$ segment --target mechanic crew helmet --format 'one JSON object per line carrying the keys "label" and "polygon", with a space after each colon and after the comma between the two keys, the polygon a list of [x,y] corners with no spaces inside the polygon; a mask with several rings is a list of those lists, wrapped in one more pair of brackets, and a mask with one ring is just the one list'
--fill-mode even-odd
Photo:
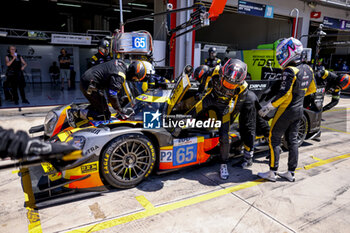
{"label": "mechanic crew helmet", "polygon": [[278,62],[282,68],[286,67],[289,63],[298,59],[299,59],[301,54],[303,50],[303,46],[301,42],[297,39],[296,39],[292,37],[288,38],[280,39],[276,49],[276,57]]}
{"label": "mechanic crew helmet", "polygon": [[135,60],[137,61],[132,61],[130,65],[128,67],[126,72],[126,76],[127,80],[136,81],[141,81],[146,77],[147,71],[146,65],[145,65],[143,61]]}
{"label": "mechanic crew helmet", "polygon": [[340,89],[343,90],[347,90],[345,89],[349,88],[350,84],[350,76],[348,74],[344,74],[340,79],[339,81],[339,85],[338,83]]}
{"label": "mechanic crew helmet", "polygon": [[210,58],[213,59],[216,57],[217,53],[217,49],[214,47],[210,47],[208,51]]}
{"label": "mechanic crew helmet", "polygon": [[142,61],[146,69],[146,73],[147,75],[151,75],[155,74],[155,70],[154,67],[150,62],[146,61]]}
{"label": "mechanic crew helmet", "polygon": [[105,56],[107,56],[109,52],[110,47],[110,43],[107,39],[103,38],[105,39],[100,40],[98,47],[98,50]]}
{"label": "mechanic crew helmet", "polygon": [[209,67],[206,65],[202,65],[198,67],[197,67],[194,72],[194,79],[198,81],[199,81],[206,75],[209,70]]}
{"label": "mechanic crew helmet", "polygon": [[232,90],[236,88],[243,83],[247,75],[247,64],[238,59],[229,59],[222,68],[222,77],[221,82],[222,86],[226,88],[227,89]]}

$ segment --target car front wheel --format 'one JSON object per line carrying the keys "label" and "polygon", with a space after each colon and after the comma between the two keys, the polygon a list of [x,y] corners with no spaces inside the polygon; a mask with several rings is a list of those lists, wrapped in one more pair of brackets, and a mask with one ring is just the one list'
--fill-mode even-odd
{"label": "car front wheel", "polygon": [[155,149],[150,140],[145,136],[141,134],[130,134],[128,135],[118,137],[109,142],[105,149],[100,156],[100,169],[101,177],[104,183],[113,187],[122,189],[134,187],[138,184],[150,174],[154,166],[156,158]]}

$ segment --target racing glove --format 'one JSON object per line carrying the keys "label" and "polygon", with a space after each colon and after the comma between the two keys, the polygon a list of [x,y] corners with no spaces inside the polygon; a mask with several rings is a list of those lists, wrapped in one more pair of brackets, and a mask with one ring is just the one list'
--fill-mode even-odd
{"label": "racing glove", "polygon": [[264,106],[260,109],[258,113],[261,117],[265,117],[269,112],[275,109],[275,108],[270,101],[269,103]]}

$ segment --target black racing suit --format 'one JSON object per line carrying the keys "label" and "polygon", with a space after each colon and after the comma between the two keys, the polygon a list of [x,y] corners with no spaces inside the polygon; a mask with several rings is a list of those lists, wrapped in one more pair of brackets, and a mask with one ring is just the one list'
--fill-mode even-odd
{"label": "black racing suit", "polygon": [[111,103],[113,108],[120,113],[122,113],[122,109],[120,105],[118,97],[118,93],[122,91],[125,84],[125,80],[126,66],[124,62],[120,60],[113,60],[111,61],[94,66],[85,72],[81,78],[80,87],[84,95],[89,101],[91,105],[88,108],[88,112],[82,112],[79,114],[84,115],[84,118],[91,120],[108,120],[111,116],[105,96],[106,92],[108,100]]}
{"label": "black racing suit", "polygon": [[316,92],[316,86],[312,69],[307,64],[301,64],[294,67],[286,67],[283,72],[280,90],[276,97],[272,102],[272,106],[278,108],[272,122],[269,138],[270,160],[270,170],[277,171],[279,163],[281,137],[285,135],[288,145],[289,150],[288,165],[288,170],[294,172],[297,166],[298,158],[298,134],[299,122],[303,115],[303,102],[305,96]]}
{"label": "black racing suit", "polygon": [[91,68],[93,66],[107,62],[111,60],[111,57],[109,55],[105,56],[102,52],[98,51],[98,53],[94,54],[90,59],[88,64],[88,68]]}
{"label": "black racing suit", "polygon": [[218,65],[221,65],[221,59],[215,57],[214,59],[210,58],[205,59],[205,65],[206,65],[212,68]]}
{"label": "black racing suit", "polygon": [[332,97],[331,102],[326,105],[323,107],[323,111],[325,111],[329,110],[335,106],[339,103],[340,95],[340,88],[338,87],[339,81],[339,77],[334,73],[323,69],[315,73],[316,82],[318,87],[325,87],[325,91],[327,92],[331,92]]}

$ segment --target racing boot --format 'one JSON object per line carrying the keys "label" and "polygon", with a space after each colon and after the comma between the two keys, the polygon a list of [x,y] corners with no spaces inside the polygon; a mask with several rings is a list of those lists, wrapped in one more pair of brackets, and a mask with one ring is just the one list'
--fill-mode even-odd
{"label": "racing boot", "polygon": [[228,179],[229,175],[228,171],[227,164],[221,164],[220,169],[220,178],[224,180]]}
{"label": "racing boot", "polygon": [[286,179],[291,182],[294,182],[295,180],[294,172],[290,171],[288,171],[284,173],[278,173],[278,177],[279,176],[282,178]]}
{"label": "racing boot", "polygon": [[247,168],[252,166],[253,161],[252,157],[253,159],[253,151],[250,151],[244,150],[243,155],[244,156],[243,161],[241,165],[243,169]]}
{"label": "racing boot", "polygon": [[257,175],[261,178],[274,182],[276,181],[276,172],[271,170],[270,171],[263,173],[258,173]]}

